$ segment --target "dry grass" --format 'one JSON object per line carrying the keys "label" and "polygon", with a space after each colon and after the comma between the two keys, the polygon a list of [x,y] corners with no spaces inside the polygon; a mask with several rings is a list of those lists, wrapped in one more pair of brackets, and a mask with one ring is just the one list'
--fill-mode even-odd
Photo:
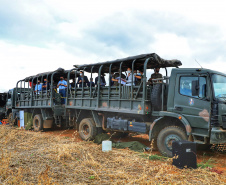
{"label": "dry grass", "polygon": [[101,145],[97,145],[91,142],[77,142],[72,138],[67,139],[62,137],[50,136],[44,133],[36,133],[0,125],[0,184],[226,184],[226,179],[225,175],[220,175],[207,169],[195,169],[197,170],[185,169],[181,170],[171,165],[171,160],[149,160],[149,159],[150,153],[144,155],[128,150],[113,149],[113,151],[105,153],[101,151]]}

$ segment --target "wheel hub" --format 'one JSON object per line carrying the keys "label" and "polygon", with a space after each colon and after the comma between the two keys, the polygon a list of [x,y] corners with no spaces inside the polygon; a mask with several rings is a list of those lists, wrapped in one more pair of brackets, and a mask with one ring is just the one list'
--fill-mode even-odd
{"label": "wheel hub", "polygon": [[165,141],[165,145],[168,150],[172,151],[172,142],[175,141],[180,141],[181,139],[179,136],[175,135],[170,135],[166,137]]}
{"label": "wheel hub", "polygon": [[83,127],[83,131],[82,129],[84,135],[88,135],[89,133],[89,126],[88,125],[84,125]]}

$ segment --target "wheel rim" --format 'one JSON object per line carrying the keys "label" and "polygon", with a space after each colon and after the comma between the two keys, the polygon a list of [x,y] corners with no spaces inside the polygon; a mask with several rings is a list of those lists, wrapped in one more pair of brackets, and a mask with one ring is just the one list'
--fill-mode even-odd
{"label": "wheel rim", "polygon": [[82,131],[85,136],[89,135],[89,126],[85,124],[84,126],[83,124]]}
{"label": "wheel rim", "polygon": [[164,143],[166,147],[169,151],[172,151],[172,142],[175,141],[179,141],[182,139],[177,135],[172,134],[172,135],[167,136],[165,139],[165,143]]}

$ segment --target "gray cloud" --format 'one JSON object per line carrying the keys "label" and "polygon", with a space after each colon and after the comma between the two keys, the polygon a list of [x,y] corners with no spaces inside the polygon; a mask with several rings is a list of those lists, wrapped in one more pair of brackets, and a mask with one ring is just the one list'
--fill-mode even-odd
{"label": "gray cloud", "polygon": [[[116,13],[107,16],[90,24],[90,22],[84,25],[79,30],[82,36],[80,37],[72,37],[67,35],[61,34],[61,30],[58,29],[58,25],[65,22],[75,24],[77,23],[57,15],[57,12],[51,12],[51,8],[34,2],[30,6],[14,1],[9,3],[5,1],[1,1],[0,12],[0,24],[1,22],[0,37],[1,40],[13,41],[15,43],[43,47],[48,47],[48,43],[57,44],[63,43],[63,49],[77,56],[95,56],[92,58],[109,59],[124,57],[123,55],[132,55],[150,52],[156,52],[150,50],[156,41],[155,34],[161,34],[170,33],[186,39],[191,49],[192,53],[191,58],[197,58],[208,63],[219,57],[226,60],[225,48],[225,40],[222,40],[223,34],[215,25],[207,24],[201,24],[176,13],[170,13],[135,11]],[[40,6],[37,12],[30,10],[31,6]]]}

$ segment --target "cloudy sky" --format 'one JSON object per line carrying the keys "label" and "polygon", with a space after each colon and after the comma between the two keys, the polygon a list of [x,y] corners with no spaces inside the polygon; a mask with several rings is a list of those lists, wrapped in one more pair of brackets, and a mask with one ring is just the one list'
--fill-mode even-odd
{"label": "cloudy sky", "polygon": [[146,53],[156,53],[161,57],[165,59],[178,59],[182,61],[184,67],[199,67],[195,60],[197,60],[204,68],[208,68],[220,71],[226,73],[226,2],[223,0],[191,0],[187,1],[177,0],[160,0],[156,1],[148,0],[91,0],[41,0],[37,1],[25,0],[21,1],[17,0],[0,0],[0,53],[1,71],[0,76],[1,80],[0,87],[0,92],[5,91],[11,88],[15,87],[16,82],[24,77],[47,71],[54,70],[60,67],[67,69],[71,69],[74,64],[80,64],[106,61]]}

